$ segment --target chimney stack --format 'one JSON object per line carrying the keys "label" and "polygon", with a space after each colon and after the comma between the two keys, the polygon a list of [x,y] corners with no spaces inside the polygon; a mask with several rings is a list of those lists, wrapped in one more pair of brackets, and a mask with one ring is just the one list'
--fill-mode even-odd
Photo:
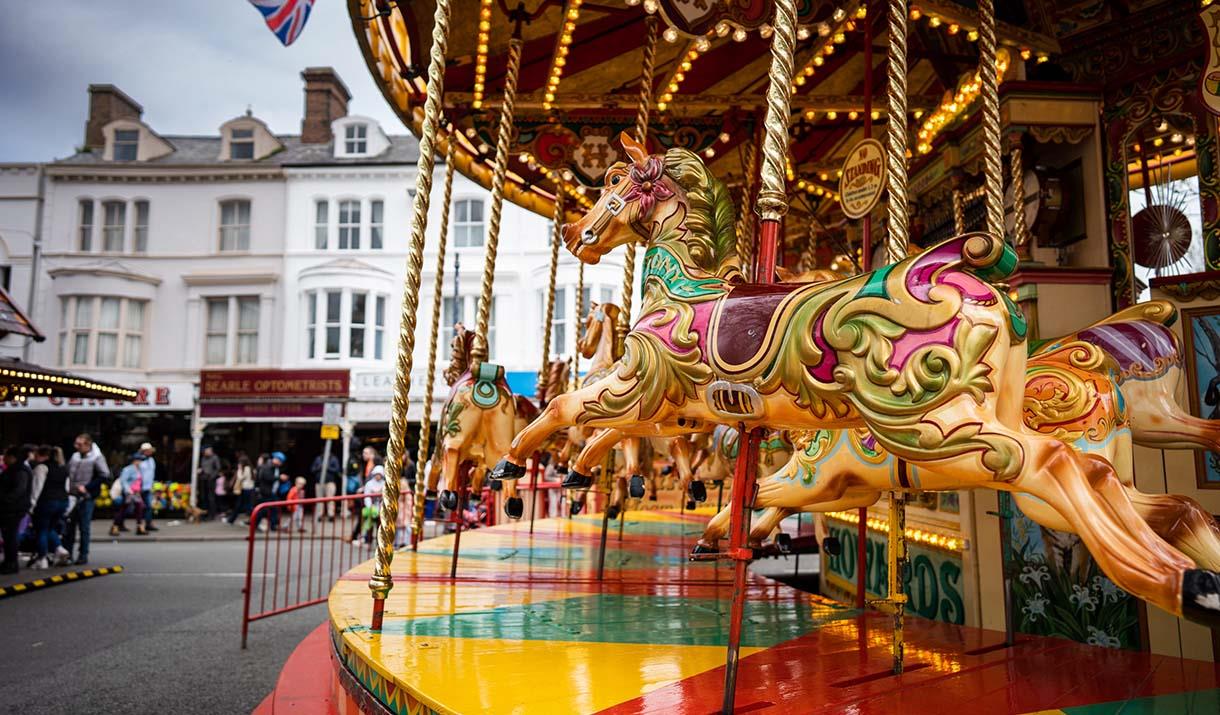
{"label": "chimney stack", "polygon": [[346,115],[351,94],[332,67],[312,67],[305,70],[300,74],[305,83],[304,94],[305,106],[301,132],[301,142],[309,144],[324,144],[333,140],[331,122]]}
{"label": "chimney stack", "polygon": [[143,107],[115,86],[110,84],[90,84],[88,88],[90,98],[89,105],[89,112],[86,125],[84,145],[85,149],[101,149],[105,143],[102,129],[106,124],[118,119],[141,119]]}

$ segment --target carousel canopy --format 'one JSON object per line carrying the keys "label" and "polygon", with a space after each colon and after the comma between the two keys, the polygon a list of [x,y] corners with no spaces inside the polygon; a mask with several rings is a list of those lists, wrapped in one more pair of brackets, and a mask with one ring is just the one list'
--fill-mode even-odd
{"label": "carousel canopy", "polygon": [[[763,115],[770,62],[772,3],[767,0],[695,3],[678,0],[539,0],[508,6],[504,0],[454,1],[445,80],[444,120],[456,129],[458,170],[488,187],[510,37],[518,30],[524,42],[514,122],[517,130],[505,197],[544,215],[550,215],[554,195],[561,190],[583,205],[609,165],[622,157],[615,137],[635,126],[649,23],[656,23],[655,73],[649,92],[652,109],[648,140],[654,151],[679,146],[701,153],[719,176],[740,193]],[[886,22],[883,2],[807,0],[799,4],[789,173],[794,212],[833,217],[837,202],[838,168],[869,125],[875,138],[885,133]],[[913,161],[933,152],[938,134],[962,118],[978,93],[978,13],[972,1],[922,0],[910,4],[907,124]],[[419,132],[435,2],[428,1],[348,0],[351,19],[369,67],[388,100],[407,125]],[[997,4],[1001,65],[1039,66],[1053,58],[1061,47],[1051,28],[1066,26],[1051,5],[1037,2]]]}
{"label": "carousel canopy", "polygon": [[45,341],[45,337],[33,324],[11,297],[5,289],[0,288],[0,338],[12,334],[30,337],[37,342]]}

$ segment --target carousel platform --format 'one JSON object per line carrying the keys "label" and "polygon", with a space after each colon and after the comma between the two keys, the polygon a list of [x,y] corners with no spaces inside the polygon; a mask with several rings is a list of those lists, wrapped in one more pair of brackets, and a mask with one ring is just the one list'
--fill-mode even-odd
{"label": "carousel platform", "polygon": [[[335,584],[329,599],[329,622],[302,642],[259,712],[328,713],[712,713],[720,710],[731,584],[729,565],[687,562],[686,556],[706,517],[658,512],[628,512],[621,542],[616,522],[611,522],[603,581],[596,575],[601,516],[539,520],[531,537],[525,522],[462,533],[457,581],[448,578],[453,536],[438,537],[394,557],[395,586],[387,604],[383,631],[370,632],[369,562],[354,569]],[[738,713],[822,713],[974,713],[1220,713],[1220,669],[1213,663],[1098,648],[1058,639],[1024,636],[1014,647],[1004,647],[1002,634],[910,617],[907,622],[907,673],[890,675],[888,620],[755,576],[751,578],[736,702]]]}

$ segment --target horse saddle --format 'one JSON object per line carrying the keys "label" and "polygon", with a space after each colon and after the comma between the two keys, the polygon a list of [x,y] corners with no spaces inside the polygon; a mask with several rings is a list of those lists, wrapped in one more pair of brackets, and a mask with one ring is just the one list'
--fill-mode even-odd
{"label": "horse saddle", "polygon": [[809,284],[741,284],[733,287],[727,296],[719,300],[712,313],[709,340],[711,364],[717,373],[731,378],[735,376],[747,381],[776,349],[783,337],[781,327],[787,323],[781,317],[799,302],[796,293],[808,293]]}

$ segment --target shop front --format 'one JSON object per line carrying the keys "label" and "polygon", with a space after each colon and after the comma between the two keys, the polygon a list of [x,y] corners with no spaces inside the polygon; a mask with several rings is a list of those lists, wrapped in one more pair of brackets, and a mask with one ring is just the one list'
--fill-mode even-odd
{"label": "shop front", "polygon": [[191,475],[197,475],[200,455],[204,447],[211,447],[221,459],[222,465],[233,465],[241,452],[254,462],[260,454],[281,451],[287,456],[283,469],[291,475],[309,477],[313,460],[322,453],[324,445],[320,432],[327,403],[338,404],[341,416],[351,395],[349,370],[205,370],[200,373],[198,404],[191,420],[190,433],[192,440]]}

